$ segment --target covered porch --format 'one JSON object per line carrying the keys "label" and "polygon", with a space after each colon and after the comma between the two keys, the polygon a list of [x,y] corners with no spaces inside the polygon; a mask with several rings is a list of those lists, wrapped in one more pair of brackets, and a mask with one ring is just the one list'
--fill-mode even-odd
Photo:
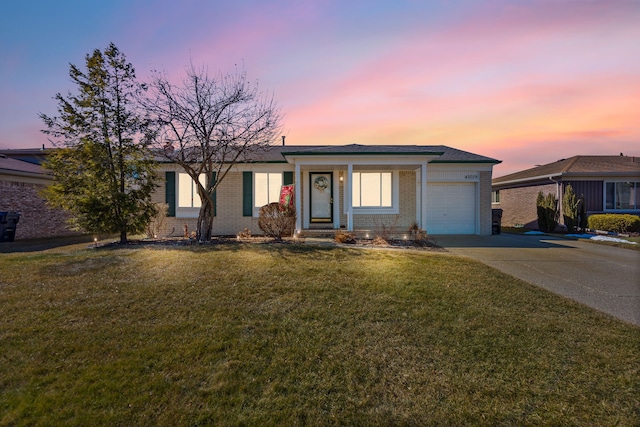
{"label": "covered porch", "polygon": [[[442,155],[438,152],[392,153],[386,151],[359,153],[332,151],[324,149],[282,153],[287,161],[295,166],[294,181],[296,185],[296,210],[299,214],[296,221],[296,233],[341,229],[366,233],[381,227],[407,231],[414,223],[424,230],[427,222],[427,177],[428,163]],[[335,148],[345,149],[353,146]],[[367,150],[374,148],[368,145]]]}

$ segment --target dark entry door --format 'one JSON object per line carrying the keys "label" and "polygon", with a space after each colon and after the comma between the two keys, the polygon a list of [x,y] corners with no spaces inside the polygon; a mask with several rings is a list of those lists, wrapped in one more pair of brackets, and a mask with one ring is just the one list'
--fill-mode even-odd
{"label": "dark entry door", "polygon": [[333,207],[332,172],[310,172],[310,223],[333,223]]}

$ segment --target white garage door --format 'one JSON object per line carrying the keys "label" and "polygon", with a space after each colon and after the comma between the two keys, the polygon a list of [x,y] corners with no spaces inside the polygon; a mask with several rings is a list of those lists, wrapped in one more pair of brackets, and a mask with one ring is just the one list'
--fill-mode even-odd
{"label": "white garage door", "polygon": [[428,233],[433,235],[438,234],[475,234],[476,205],[475,200],[476,196],[475,183],[432,183],[427,185],[427,221],[426,228]]}

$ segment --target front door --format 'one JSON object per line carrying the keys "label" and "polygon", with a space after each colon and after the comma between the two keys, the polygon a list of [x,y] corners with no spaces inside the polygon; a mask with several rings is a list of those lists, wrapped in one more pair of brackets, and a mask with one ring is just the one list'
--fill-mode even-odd
{"label": "front door", "polygon": [[332,174],[331,172],[321,173],[310,172],[310,223],[333,223],[333,205]]}

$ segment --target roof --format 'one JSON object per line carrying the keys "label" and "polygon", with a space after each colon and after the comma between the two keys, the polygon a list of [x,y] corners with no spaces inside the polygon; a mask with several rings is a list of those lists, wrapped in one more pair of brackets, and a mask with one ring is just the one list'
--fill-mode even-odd
{"label": "roof", "polygon": [[41,148],[17,149],[4,149],[0,150],[0,155],[3,155],[7,157],[35,164],[41,164],[44,160],[47,154],[56,149],[53,148],[46,148]]}
{"label": "roof", "polygon": [[[426,146],[418,145],[368,145],[352,144],[350,145],[272,145],[248,154],[247,159],[239,161],[239,163],[286,163],[285,156],[359,156],[364,155],[387,156],[438,156],[430,163],[483,163],[498,164],[502,161],[441,145]],[[40,150],[36,149],[27,149],[25,150],[0,150],[0,155],[5,154],[9,157],[34,162],[34,158],[40,161],[53,149]],[[167,158],[159,152],[155,156],[158,162],[168,162]]]}
{"label": "roof", "polygon": [[640,157],[628,156],[583,156],[579,155],[566,159],[562,159],[555,162],[539,166],[533,168],[496,178],[492,180],[493,185],[504,183],[531,181],[542,178],[560,176],[565,177],[574,175],[640,175]]}
{"label": "roof", "polygon": [[350,145],[303,146],[282,146],[278,147],[283,156],[313,156],[317,155],[328,156],[338,155],[342,156],[355,155],[379,155],[383,156],[408,155],[423,155],[440,156],[431,163],[500,163],[500,161],[487,157],[451,148],[443,145],[431,146],[405,145],[368,145],[352,144]]}
{"label": "roof", "polygon": [[6,155],[0,154],[0,171],[7,173],[8,172],[12,172],[34,174],[44,174],[42,167],[38,165],[28,162],[7,157]]}

